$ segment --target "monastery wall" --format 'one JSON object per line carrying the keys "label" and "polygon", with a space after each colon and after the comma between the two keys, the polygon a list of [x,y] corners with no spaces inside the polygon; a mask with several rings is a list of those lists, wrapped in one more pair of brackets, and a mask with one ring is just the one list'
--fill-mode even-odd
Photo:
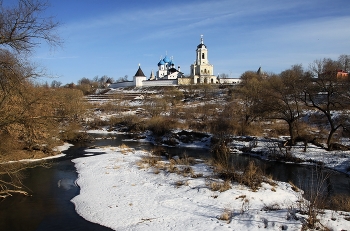
{"label": "monastery wall", "polygon": [[126,87],[131,87],[135,86],[134,82],[132,81],[127,81],[125,82],[121,82],[113,83],[109,85],[109,88],[113,88],[113,89],[117,88]]}
{"label": "monastery wall", "polygon": [[178,85],[177,79],[173,80],[160,80],[146,81],[142,81],[142,85],[143,87],[158,86],[174,86]]}

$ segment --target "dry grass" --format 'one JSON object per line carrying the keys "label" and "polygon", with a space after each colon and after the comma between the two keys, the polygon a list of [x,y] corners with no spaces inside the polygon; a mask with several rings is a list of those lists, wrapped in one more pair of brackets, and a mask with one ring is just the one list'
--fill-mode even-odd
{"label": "dry grass", "polygon": [[240,183],[247,186],[253,190],[254,191],[258,190],[258,189],[261,185],[261,184],[264,180],[264,176],[262,170],[256,165],[254,161],[250,161],[248,165],[244,170],[242,174],[238,174],[237,173],[236,178],[239,182]]}
{"label": "dry grass", "polygon": [[138,168],[143,168],[156,167],[158,163],[161,159],[160,157],[154,156],[144,156],[144,158],[143,156],[139,162],[137,162],[137,165],[140,167]]}
{"label": "dry grass", "polygon": [[208,186],[210,190],[215,191],[223,192],[228,190],[231,189],[231,184],[229,180],[227,180],[223,182],[219,182],[213,181],[209,183],[207,183]]}
{"label": "dry grass", "polygon": [[336,196],[332,196],[329,201],[328,209],[337,210],[343,211],[350,212],[350,196],[348,195],[338,195]]}
{"label": "dry grass", "polygon": [[130,152],[134,152],[134,150],[135,149],[131,148],[125,144],[124,143],[119,146],[119,147],[121,151],[121,153],[125,155],[129,153]]}
{"label": "dry grass", "polygon": [[146,122],[146,128],[151,131],[152,131],[155,136],[162,136],[168,133],[173,129],[177,128],[177,125],[178,121],[174,119],[168,117],[160,116],[155,116],[157,117],[153,117],[147,121]]}
{"label": "dry grass", "polygon": [[226,208],[225,208],[222,214],[220,215],[218,219],[220,220],[227,221],[227,223],[229,223],[232,217],[232,211]]}
{"label": "dry grass", "polygon": [[176,164],[181,165],[185,165],[190,166],[188,165],[193,165],[197,162],[196,161],[193,157],[189,157],[185,152],[184,154],[181,158],[175,159],[176,163]]}
{"label": "dry grass", "polygon": [[290,184],[293,191],[297,192],[301,191],[300,190],[296,185],[295,186],[293,182],[289,181],[288,183]]}

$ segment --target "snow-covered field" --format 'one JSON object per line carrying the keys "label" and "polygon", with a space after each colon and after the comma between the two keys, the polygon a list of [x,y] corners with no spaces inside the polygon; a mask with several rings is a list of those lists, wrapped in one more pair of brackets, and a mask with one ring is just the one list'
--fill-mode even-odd
{"label": "snow-covered field", "polygon": [[[109,227],[115,230],[262,230],[300,230],[306,216],[295,212],[298,207],[298,202],[301,198],[301,192],[295,192],[288,183],[278,182],[273,186],[265,182],[258,191],[254,192],[246,187],[238,184],[231,185],[232,188],[224,192],[212,191],[208,185],[210,181],[221,181],[213,177],[212,169],[204,163],[198,160],[192,168],[196,174],[204,174],[200,177],[192,178],[161,170],[157,171],[151,168],[142,168],[137,164],[143,156],[149,156],[148,152],[129,149],[122,149],[118,147],[102,147],[94,149],[87,149],[88,157],[73,159],[79,174],[77,182],[81,189],[80,194],[72,199],[78,213],[87,220]],[[330,230],[350,230],[350,222],[344,219],[349,213],[330,211],[326,211],[319,218],[322,224]],[[94,154],[102,151],[107,154],[93,156]]]}

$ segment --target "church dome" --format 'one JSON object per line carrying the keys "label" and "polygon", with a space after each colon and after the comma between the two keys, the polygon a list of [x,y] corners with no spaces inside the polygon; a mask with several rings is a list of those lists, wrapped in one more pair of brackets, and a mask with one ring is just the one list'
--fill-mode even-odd
{"label": "church dome", "polygon": [[207,48],[205,47],[207,46],[202,43],[198,45],[197,48]]}
{"label": "church dome", "polygon": [[158,66],[163,65],[166,63],[162,60],[161,59],[158,63]]}
{"label": "church dome", "polygon": [[164,56],[166,57],[162,60],[166,63],[169,63],[171,61],[169,57],[168,56]]}

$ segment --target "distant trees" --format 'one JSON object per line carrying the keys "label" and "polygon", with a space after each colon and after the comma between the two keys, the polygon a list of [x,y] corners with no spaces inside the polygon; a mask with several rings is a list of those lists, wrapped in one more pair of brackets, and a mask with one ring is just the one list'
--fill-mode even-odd
{"label": "distant trees", "polygon": [[104,75],[100,77],[96,76],[95,77],[91,79],[84,77],[78,80],[76,85],[73,87],[82,91],[84,95],[94,94],[95,93],[97,89],[104,89],[108,87],[109,82],[114,82],[113,78],[106,76],[108,75]]}

